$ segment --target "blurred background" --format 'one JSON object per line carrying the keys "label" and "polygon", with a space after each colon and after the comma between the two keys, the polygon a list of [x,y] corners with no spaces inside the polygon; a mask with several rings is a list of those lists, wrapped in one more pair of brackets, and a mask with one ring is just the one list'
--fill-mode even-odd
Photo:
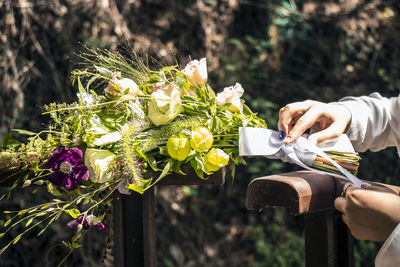
{"label": "blurred background", "polygon": [[[44,104],[76,100],[76,89],[71,86],[69,75],[77,62],[74,56],[84,45],[114,50],[127,46],[155,57],[159,64],[179,64],[183,66],[191,59],[207,57],[210,85],[218,92],[238,81],[244,86],[246,104],[268,122],[269,128],[276,129],[277,112],[281,106],[291,102],[309,99],[330,102],[348,95],[363,95],[376,92],[388,97],[398,95],[400,84],[400,2],[379,0],[181,0],[1,0],[0,5],[0,137],[13,128],[22,128],[33,131],[41,130],[49,118],[40,114]],[[158,266],[304,266],[304,247],[302,229],[302,218],[293,217],[282,209],[268,209],[260,213],[248,212],[245,207],[245,193],[248,182],[257,177],[295,170],[295,166],[265,159],[248,159],[248,165],[240,167],[234,180],[230,179],[222,187],[158,187],[157,192],[156,229]],[[58,223],[38,239],[35,234],[7,250],[0,258],[0,266],[53,266],[67,253],[67,249],[57,244],[71,237],[68,227]],[[400,185],[400,166],[395,148],[376,153],[363,153],[359,174],[360,178]],[[85,246],[76,251],[64,266],[100,266],[106,234],[94,230],[89,233]],[[14,194],[12,199],[0,202],[0,210],[20,209],[46,198],[46,192],[30,193],[26,190]],[[355,255],[356,266],[373,266],[373,260],[381,244],[370,242],[356,242]],[[1,226],[7,218],[3,213],[0,217]],[[5,237],[0,244],[4,245],[9,238]]]}

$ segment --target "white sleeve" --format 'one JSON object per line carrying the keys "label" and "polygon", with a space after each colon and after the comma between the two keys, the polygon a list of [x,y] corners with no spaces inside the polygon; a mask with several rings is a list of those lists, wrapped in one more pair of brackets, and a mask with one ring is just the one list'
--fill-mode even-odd
{"label": "white sleeve", "polygon": [[384,243],[375,259],[375,267],[385,267],[400,266],[400,224],[399,224]]}
{"label": "white sleeve", "polygon": [[377,151],[392,146],[396,146],[399,152],[400,146],[400,97],[386,98],[377,93],[374,93],[368,96],[356,97],[345,97],[338,102],[349,109],[352,115],[352,119],[346,133],[352,142],[356,151],[363,152],[369,149],[372,151]]}

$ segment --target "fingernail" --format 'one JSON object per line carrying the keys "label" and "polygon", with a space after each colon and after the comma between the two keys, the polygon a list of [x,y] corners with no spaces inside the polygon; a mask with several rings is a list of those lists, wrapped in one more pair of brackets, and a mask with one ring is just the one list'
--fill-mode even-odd
{"label": "fingernail", "polygon": [[290,142],[291,141],[291,137],[290,136],[286,136],[283,141],[286,143]]}
{"label": "fingernail", "polygon": [[283,131],[279,131],[279,139],[282,140],[285,138],[284,133]]}
{"label": "fingernail", "polygon": [[361,184],[361,188],[364,189],[365,189],[371,186],[372,185],[366,182],[364,182]]}

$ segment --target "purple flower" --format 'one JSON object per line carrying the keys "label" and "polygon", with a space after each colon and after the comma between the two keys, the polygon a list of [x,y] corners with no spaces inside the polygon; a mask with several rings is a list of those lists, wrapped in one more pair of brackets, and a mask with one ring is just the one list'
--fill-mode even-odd
{"label": "purple flower", "polygon": [[50,169],[56,172],[51,173],[48,178],[55,186],[63,186],[69,191],[75,190],[79,185],[80,180],[88,180],[89,175],[88,168],[84,165],[79,163],[82,159],[82,151],[77,148],[73,148],[69,149],[63,146],[60,146],[54,150],[52,154],[49,158],[46,165]]}
{"label": "purple flower", "polygon": [[75,230],[77,230],[79,225],[82,225],[82,229],[85,230],[89,229],[90,226],[96,227],[97,229],[102,231],[106,229],[108,226],[108,224],[103,222],[95,222],[96,216],[92,215],[89,215],[84,218],[83,217],[85,216],[80,216],[75,220],[73,220],[67,223],[67,226],[72,229]]}
{"label": "purple flower", "polygon": [[126,187],[128,184],[128,180],[127,178],[123,178],[122,182],[120,184],[117,189],[118,189],[119,193],[122,194],[127,195],[131,195],[131,191],[128,189],[126,189]]}

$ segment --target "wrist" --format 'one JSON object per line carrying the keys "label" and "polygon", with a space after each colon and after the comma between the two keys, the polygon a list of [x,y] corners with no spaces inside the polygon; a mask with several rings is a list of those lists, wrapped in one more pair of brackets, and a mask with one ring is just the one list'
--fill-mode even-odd
{"label": "wrist", "polygon": [[340,119],[343,124],[344,128],[344,131],[342,132],[346,132],[351,123],[352,119],[352,113],[350,109],[345,105],[340,102],[334,102],[328,104],[334,106],[338,113]]}

